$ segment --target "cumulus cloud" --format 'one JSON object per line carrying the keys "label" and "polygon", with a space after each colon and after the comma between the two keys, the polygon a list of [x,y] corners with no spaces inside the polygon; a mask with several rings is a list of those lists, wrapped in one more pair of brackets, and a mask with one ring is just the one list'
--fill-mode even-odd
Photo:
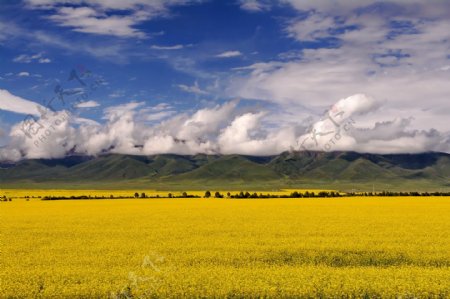
{"label": "cumulus cloud", "polygon": [[16,75],[19,77],[29,77],[30,75],[30,73],[25,71],[21,72],[20,72]]}
{"label": "cumulus cloud", "polygon": [[367,124],[364,119],[372,114],[380,119],[380,102],[364,95],[359,94],[341,100],[331,107],[323,117],[311,125],[307,132],[299,137],[294,148],[300,150],[329,151],[354,151],[386,154],[391,153],[415,153],[431,151],[449,152],[450,148],[449,140],[450,134],[448,130],[440,132],[435,129],[419,130],[412,127],[414,117],[404,118],[395,117],[391,120]]}
{"label": "cumulus cloud", "polygon": [[261,111],[240,108],[237,101],[228,102],[214,107],[204,108],[189,114],[176,112],[171,106],[163,103],[152,107],[146,107],[145,102],[133,102],[104,109],[103,124],[73,116],[66,111],[50,112],[45,119],[37,119],[38,126],[27,135],[23,132],[29,123],[21,122],[12,127],[10,134],[11,141],[7,147],[0,149],[0,158],[4,160],[15,160],[25,158],[57,158],[70,154],[98,155],[104,153],[116,153],[140,155],[148,155],[164,153],[187,154],[205,153],[210,154],[226,154],[271,155],[290,150],[315,150],[329,151],[346,150],[376,153],[405,153],[429,151],[437,151],[450,152],[450,132],[433,129],[419,130],[412,127],[414,119],[397,117],[383,122],[369,123],[363,121],[369,117],[383,112],[382,108],[383,102],[362,94],[357,94],[338,101],[327,110],[325,114],[298,121],[296,127],[292,122],[280,121],[276,124],[270,122],[270,110]]}

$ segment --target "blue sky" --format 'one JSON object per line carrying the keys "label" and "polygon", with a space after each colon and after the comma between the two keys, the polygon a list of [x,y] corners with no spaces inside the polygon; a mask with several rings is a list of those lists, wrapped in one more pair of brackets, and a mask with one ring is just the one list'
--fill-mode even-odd
{"label": "blue sky", "polygon": [[[27,0],[23,1],[2,1],[0,16],[0,159],[15,160],[23,158],[60,157],[71,153],[95,155],[106,152],[137,154],[177,153],[183,154],[208,153],[275,154],[289,149],[336,150],[391,153],[397,152],[450,151],[450,137],[448,125],[450,84],[450,7],[446,1],[377,1],[233,0],[229,1],[149,0],[104,1],[96,0]],[[41,130],[33,134],[26,134],[24,119],[31,116]],[[76,80],[68,80],[72,70],[78,74],[85,85]],[[353,122],[352,130],[343,130],[341,123]],[[55,87],[64,94],[64,103],[56,97]],[[339,122],[330,119],[330,110],[340,116]],[[42,109],[49,110],[48,117],[43,118]]]}

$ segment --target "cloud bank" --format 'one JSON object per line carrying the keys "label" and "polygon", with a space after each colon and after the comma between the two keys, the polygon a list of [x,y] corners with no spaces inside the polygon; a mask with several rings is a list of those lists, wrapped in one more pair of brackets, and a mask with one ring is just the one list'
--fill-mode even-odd
{"label": "cloud bank", "polygon": [[[65,111],[49,112],[44,119],[40,117],[30,130],[30,123],[25,121],[18,123],[11,129],[9,146],[0,150],[0,160],[13,160],[39,158],[59,158],[71,154],[96,155],[107,153],[115,153],[139,155],[150,155],[168,153],[192,155],[197,153],[221,154],[272,155],[285,151],[294,150],[334,151],[343,150],[378,153],[396,153],[434,151],[450,152],[450,132],[440,132],[436,130],[417,130],[411,128],[412,119],[395,118],[389,121],[365,125],[364,120],[372,115],[383,113],[382,102],[362,94],[357,94],[338,101],[321,115],[313,118],[299,119],[295,125],[290,122],[279,122],[275,126],[270,120],[270,111],[244,108],[240,107],[238,101],[232,101],[190,113],[176,113],[170,105],[162,104],[152,107],[146,107],[144,102],[132,102],[103,109],[103,124],[79,118]],[[20,113],[27,113],[28,109],[8,108]]]}

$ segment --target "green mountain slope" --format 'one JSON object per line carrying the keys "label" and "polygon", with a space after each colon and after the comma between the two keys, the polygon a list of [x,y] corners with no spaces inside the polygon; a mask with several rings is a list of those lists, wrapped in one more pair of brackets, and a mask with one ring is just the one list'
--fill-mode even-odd
{"label": "green mountain slope", "polygon": [[238,155],[206,155],[202,154],[191,156],[175,155],[171,154],[148,156],[137,156],[112,154],[95,157],[74,156],[61,159],[50,159],[25,160],[15,163],[0,163],[0,187],[16,184],[33,184],[37,183],[56,184],[102,184],[107,186],[112,183],[120,185],[125,182],[133,185],[148,186],[153,185],[158,187],[177,184],[181,186],[226,185],[237,184],[241,186],[248,184],[255,186],[290,186],[324,184],[331,186],[337,184],[345,186],[356,183],[362,186],[382,183],[388,186],[427,186],[450,187],[450,155],[443,153],[404,154],[388,155],[364,154],[352,152],[287,152],[276,156],[258,157]]}
{"label": "green mountain slope", "polygon": [[220,181],[222,180],[243,182],[256,181],[275,180],[281,178],[278,174],[264,164],[259,164],[244,156],[234,155],[221,157],[201,166],[194,170],[178,176],[176,179],[187,180],[202,180],[209,181],[216,180]]}

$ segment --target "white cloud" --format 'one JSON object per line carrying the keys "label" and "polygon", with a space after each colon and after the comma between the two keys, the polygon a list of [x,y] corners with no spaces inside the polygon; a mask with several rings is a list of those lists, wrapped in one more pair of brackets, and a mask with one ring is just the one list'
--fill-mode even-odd
{"label": "white cloud", "polygon": [[[59,35],[40,30],[31,30],[28,28],[22,28],[13,23],[4,23],[0,20],[0,43],[2,40],[2,30],[5,30],[4,37],[13,40],[21,39],[20,41],[32,44],[38,44],[42,47],[52,47],[60,49],[70,54],[79,53],[87,54],[101,60],[107,60],[112,62],[121,64],[128,61],[128,44],[115,41],[93,40],[88,42],[78,39],[68,39],[64,38]],[[44,57],[40,63],[48,63],[48,58]]]}
{"label": "white cloud", "polygon": [[37,61],[40,63],[50,63],[51,61],[51,59],[47,58],[41,58]]}
{"label": "white cloud", "polygon": [[155,111],[159,111],[168,109],[172,109],[172,105],[171,105],[168,103],[160,103],[155,106],[150,108],[151,110]]}
{"label": "white cloud", "polygon": [[194,0],[138,0],[116,1],[86,0],[76,0],[69,3],[64,0],[27,0],[27,7],[31,9],[42,9],[56,12],[47,18],[64,27],[69,27],[74,31],[93,34],[114,36],[125,38],[144,38],[148,37],[147,33],[135,27],[143,22],[160,17],[164,17],[170,14],[170,7],[178,5],[186,5],[198,2]]}
{"label": "white cloud", "polygon": [[13,59],[13,62],[17,62],[30,63],[32,59],[30,58],[32,57],[24,54],[18,56]]}
{"label": "white cloud", "polygon": [[262,11],[267,10],[270,8],[270,5],[260,0],[239,0],[241,10],[242,9],[251,12],[258,12]]}
{"label": "white cloud", "polygon": [[227,52],[223,52],[215,56],[215,57],[222,58],[229,58],[242,56],[242,53],[239,51],[225,51]]}
{"label": "white cloud", "polygon": [[22,77],[29,77],[30,75],[30,73],[25,71],[21,72],[20,71],[17,75],[17,76]]}
{"label": "white cloud", "polygon": [[111,98],[119,98],[124,96],[125,94],[126,93],[122,90],[115,90],[117,91],[113,91],[111,94],[107,95]]}
{"label": "white cloud", "polygon": [[91,101],[82,102],[77,104],[76,107],[79,108],[94,108],[100,106],[100,104],[98,102],[90,100]]}
{"label": "white cloud", "polygon": [[[447,17],[450,12],[450,8],[445,1],[437,0],[424,1],[420,0],[412,0],[408,1],[400,0],[385,0],[381,1],[365,0],[356,1],[352,0],[317,0],[313,1],[307,0],[277,0],[273,1],[257,0],[247,0],[256,6],[264,5],[266,10],[275,6],[284,5],[288,5],[300,11],[319,11],[332,14],[346,14],[354,12],[368,6],[372,12],[385,8],[389,12],[396,12],[400,11],[406,15],[417,15],[418,12],[425,17]],[[239,1],[242,3],[248,2],[244,0]],[[246,9],[246,8],[241,6],[241,8]]]}
{"label": "white cloud", "polygon": [[167,46],[152,45],[151,48],[151,49],[158,50],[179,50],[184,48],[184,45],[178,44],[177,45]]}
{"label": "white cloud", "polygon": [[[333,151],[340,150],[377,153],[404,153],[430,151],[450,152],[450,131],[420,130],[413,128],[414,119],[397,116],[383,122],[372,122],[366,120],[385,112],[381,101],[360,94],[338,100],[322,118],[312,119],[305,123],[299,118],[296,124],[282,119],[273,124],[270,111],[254,111],[238,108],[238,102],[234,101],[210,108],[201,109],[191,114],[177,113],[168,106],[145,107],[145,102],[133,102],[104,109],[104,125],[90,120],[77,118],[69,115],[64,111],[49,114],[46,119],[38,119],[44,127],[34,138],[27,138],[22,131],[23,123],[15,124],[10,133],[11,141],[8,147],[0,149],[0,159],[39,158],[51,158],[62,157],[68,153],[95,155],[102,153],[116,153],[142,155],[165,153],[188,154],[204,153],[209,154],[228,154],[271,155],[292,149]],[[51,130],[51,134],[42,141],[42,133],[47,130]],[[56,119],[60,121],[55,125]]]}
{"label": "white cloud", "polygon": [[41,111],[46,111],[47,109],[43,106],[35,102],[27,100],[12,94],[8,91],[0,88],[0,110],[4,110],[16,113],[23,114],[28,114],[32,115],[37,116],[41,115]]}
{"label": "white cloud", "polygon": [[116,15],[110,16],[106,15],[88,7],[62,7],[58,9],[57,14],[50,16],[49,18],[64,27],[71,27],[74,31],[86,33],[109,35],[120,37],[133,37],[142,38],[146,37],[145,33],[132,26],[144,20],[138,15],[140,14],[125,16]]}
{"label": "white cloud", "polygon": [[[262,116],[265,114],[261,113],[246,113],[236,117],[229,126],[225,128],[219,136],[218,141],[220,148],[220,152],[224,154],[231,154],[236,153],[241,154],[266,155],[273,151],[274,151],[274,140],[270,137],[264,136],[260,138],[251,137],[251,133],[259,128]],[[286,149],[281,149],[281,151],[286,150]]]}
{"label": "white cloud", "polygon": [[22,54],[18,56],[16,56],[13,60],[13,62],[24,63],[38,62],[39,63],[49,63],[52,61],[48,58],[43,57],[43,53],[39,53],[32,55]]}
{"label": "white cloud", "polygon": [[39,43],[45,45],[62,49],[70,53],[79,52],[88,54],[98,59],[105,59],[117,63],[124,63],[127,59],[125,53],[126,48],[123,44],[115,42],[113,43],[105,43],[103,42],[99,43],[91,42],[87,43],[78,41],[67,40],[47,32],[37,31],[30,34],[30,33],[25,30],[21,31],[21,36],[28,38],[28,39]]}
{"label": "white cloud", "polygon": [[15,24],[11,22],[7,22],[2,20],[0,20],[0,44],[1,44],[5,41],[7,41],[15,37],[21,33],[21,31]]}
{"label": "white cloud", "polygon": [[126,116],[133,115],[135,114],[135,110],[140,107],[144,106],[145,102],[131,102],[129,103],[128,103],[116,106],[109,107],[104,110],[104,119],[106,119],[112,122]]}
{"label": "white cloud", "polygon": [[331,17],[324,15],[313,13],[302,20],[293,22],[288,26],[287,30],[290,36],[295,38],[301,41],[313,41],[322,38],[326,38],[331,36],[332,34],[331,30],[335,30],[338,29],[335,20]]}
{"label": "white cloud", "polygon": [[410,125],[412,129],[420,131],[438,130],[444,134],[449,129],[444,125],[448,116],[437,111],[450,111],[448,74],[442,67],[449,64],[450,35],[448,18],[441,17],[445,10],[450,14],[450,8],[436,3],[442,10],[432,10],[430,5],[418,2],[385,1],[391,4],[375,5],[365,10],[366,2],[354,1],[293,1],[287,1],[307,13],[286,23],[287,35],[300,43],[332,37],[335,41],[325,48],[307,47],[297,52],[279,56],[284,59],[256,63],[248,66],[235,69],[235,74],[231,76],[227,92],[229,96],[268,101],[281,106],[284,110],[299,111],[308,107],[312,111],[322,110],[331,105],[336,98],[345,98],[350,94],[363,93],[384,101],[383,112],[374,113],[369,117],[372,123],[388,121],[397,116],[407,119],[414,117]]}
{"label": "white cloud", "polygon": [[153,113],[146,115],[145,120],[148,121],[159,121],[168,117],[171,116],[177,112],[175,111],[162,111],[154,113]]}
{"label": "white cloud", "polygon": [[199,87],[197,82],[195,82],[194,85],[190,86],[182,84],[179,84],[178,87],[182,90],[189,93],[192,93],[200,95],[204,95],[208,94],[208,92],[204,90],[203,90]]}

